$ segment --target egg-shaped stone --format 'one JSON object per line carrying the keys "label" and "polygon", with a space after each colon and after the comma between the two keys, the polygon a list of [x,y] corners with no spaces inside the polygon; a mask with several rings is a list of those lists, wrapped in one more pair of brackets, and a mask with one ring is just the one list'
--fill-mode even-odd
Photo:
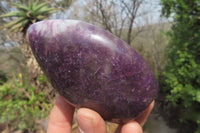
{"label": "egg-shaped stone", "polygon": [[48,20],[44,21],[38,22],[29,27],[27,34],[31,48],[36,59],[44,72],[50,80],[53,86],[59,93],[62,96],[71,104],[77,108],[86,107],[94,110],[97,112],[106,120],[118,123],[133,119],[143,112],[149,105],[155,97],[157,93],[158,85],[155,77],[149,66],[139,54],[129,45],[114,35],[103,29],[85,22],[74,20]]}

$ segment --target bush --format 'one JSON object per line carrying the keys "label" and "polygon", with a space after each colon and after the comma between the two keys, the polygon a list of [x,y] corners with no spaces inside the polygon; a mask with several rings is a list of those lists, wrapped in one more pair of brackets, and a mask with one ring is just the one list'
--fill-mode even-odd
{"label": "bush", "polygon": [[7,81],[7,76],[5,72],[4,74],[4,72],[0,70],[0,85],[1,85]]}
{"label": "bush", "polygon": [[6,83],[1,86],[0,87],[0,122],[3,123],[9,123],[13,128],[26,129],[33,131],[37,125],[36,120],[42,119],[46,118],[49,114],[49,109],[51,109],[52,105],[48,100],[49,99],[45,96],[45,92],[32,86],[24,86],[22,82],[22,75],[20,74],[13,79],[9,79]]}
{"label": "bush", "polygon": [[200,15],[199,0],[194,0],[190,1],[186,0],[162,0],[163,10],[163,15],[168,17],[172,16],[174,20],[173,24],[172,29],[168,34],[169,38],[170,38],[169,43],[169,47],[167,52],[169,60],[161,81],[162,85],[161,90],[167,94],[167,101],[171,102],[175,108],[178,106],[182,108],[179,113],[181,122],[186,122],[187,120],[191,120],[195,122],[198,127],[196,132],[200,133],[200,111],[199,113],[200,107],[200,53],[200,24],[199,17]]}

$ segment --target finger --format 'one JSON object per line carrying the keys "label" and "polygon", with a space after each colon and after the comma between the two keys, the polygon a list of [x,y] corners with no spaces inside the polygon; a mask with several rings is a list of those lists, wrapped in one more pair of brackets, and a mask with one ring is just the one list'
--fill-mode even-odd
{"label": "finger", "polygon": [[115,132],[116,133],[143,133],[143,131],[141,125],[137,122],[135,121],[131,121],[123,125],[119,125]]}
{"label": "finger", "polygon": [[96,112],[90,109],[84,108],[80,108],[77,113],[77,119],[79,127],[80,133],[106,133],[106,126],[105,122],[101,116]]}
{"label": "finger", "polygon": [[153,101],[144,112],[135,119],[135,121],[137,121],[142,127],[144,125],[146,121],[154,106],[155,102],[156,101]]}
{"label": "finger", "polygon": [[141,127],[139,123],[135,121],[132,121],[122,126],[121,131],[121,133],[143,133],[142,127]]}
{"label": "finger", "polygon": [[[141,130],[142,128],[141,127],[144,125],[148,117],[154,106],[155,102],[156,101],[153,101],[144,112],[140,115],[133,121],[131,121],[124,125],[119,125],[118,128],[117,128],[115,133],[122,133],[122,128],[124,128],[124,126],[132,123],[133,124],[137,126],[136,124],[139,124],[140,126]],[[125,129],[129,130],[131,128],[128,129],[127,127],[126,126],[124,130],[127,130]],[[138,129],[139,131],[139,128]]]}
{"label": "finger", "polygon": [[71,133],[72,124],[74,109],[75,108],[71,106],[71,105],[67,103],[63,97],[59,96],[58,97],[52,110],[50,115],[48,124],[47,133]]}

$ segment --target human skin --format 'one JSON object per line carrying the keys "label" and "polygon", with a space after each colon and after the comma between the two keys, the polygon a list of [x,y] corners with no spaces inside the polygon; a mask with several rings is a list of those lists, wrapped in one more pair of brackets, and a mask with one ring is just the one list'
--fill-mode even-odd
{"label": "human skin", "polygon": [[[55,104],[50,114],[49,119],[47,133],[53,133],[57,132],[62,133],[71,133],[72,131],[72,124],[73,116],[75,108],[68,103],[63,97],[59,96],[58,96],[56,100]],[[86,108],[79,108],[77,112],[77,120],[79,127],[79,132],[82,133],[106,133],[106,126],[105,122],[101,116],[96,112],[90,109]],[[115,133],[143,133],[142,127],[146,121],[150,113],[154,106],[154,100],[149,106],[143,113],[133,120],[126,123],[121,124],[120,123]]]}

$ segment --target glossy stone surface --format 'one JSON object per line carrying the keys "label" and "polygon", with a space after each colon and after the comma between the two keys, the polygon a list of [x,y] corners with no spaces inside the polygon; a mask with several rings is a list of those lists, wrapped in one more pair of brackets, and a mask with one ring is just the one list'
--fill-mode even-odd
{"label": "glossy stone surface", "polygon": [[52,84],[62,96],[66,98],[68,102],[78,108],[83,107],[88,107],[98,112],[106,120],[118,123],[133,119],[144,111],[156,96],[158,86],[154,75],[144,60],[135,50],[120,39],[112,34],[100,28],[81,21],[71,20],[49,20],[43,21],[34,24],[28,29],[28,33],[27,35],[33,52],[37,60],[44,72],[49,78]]}

